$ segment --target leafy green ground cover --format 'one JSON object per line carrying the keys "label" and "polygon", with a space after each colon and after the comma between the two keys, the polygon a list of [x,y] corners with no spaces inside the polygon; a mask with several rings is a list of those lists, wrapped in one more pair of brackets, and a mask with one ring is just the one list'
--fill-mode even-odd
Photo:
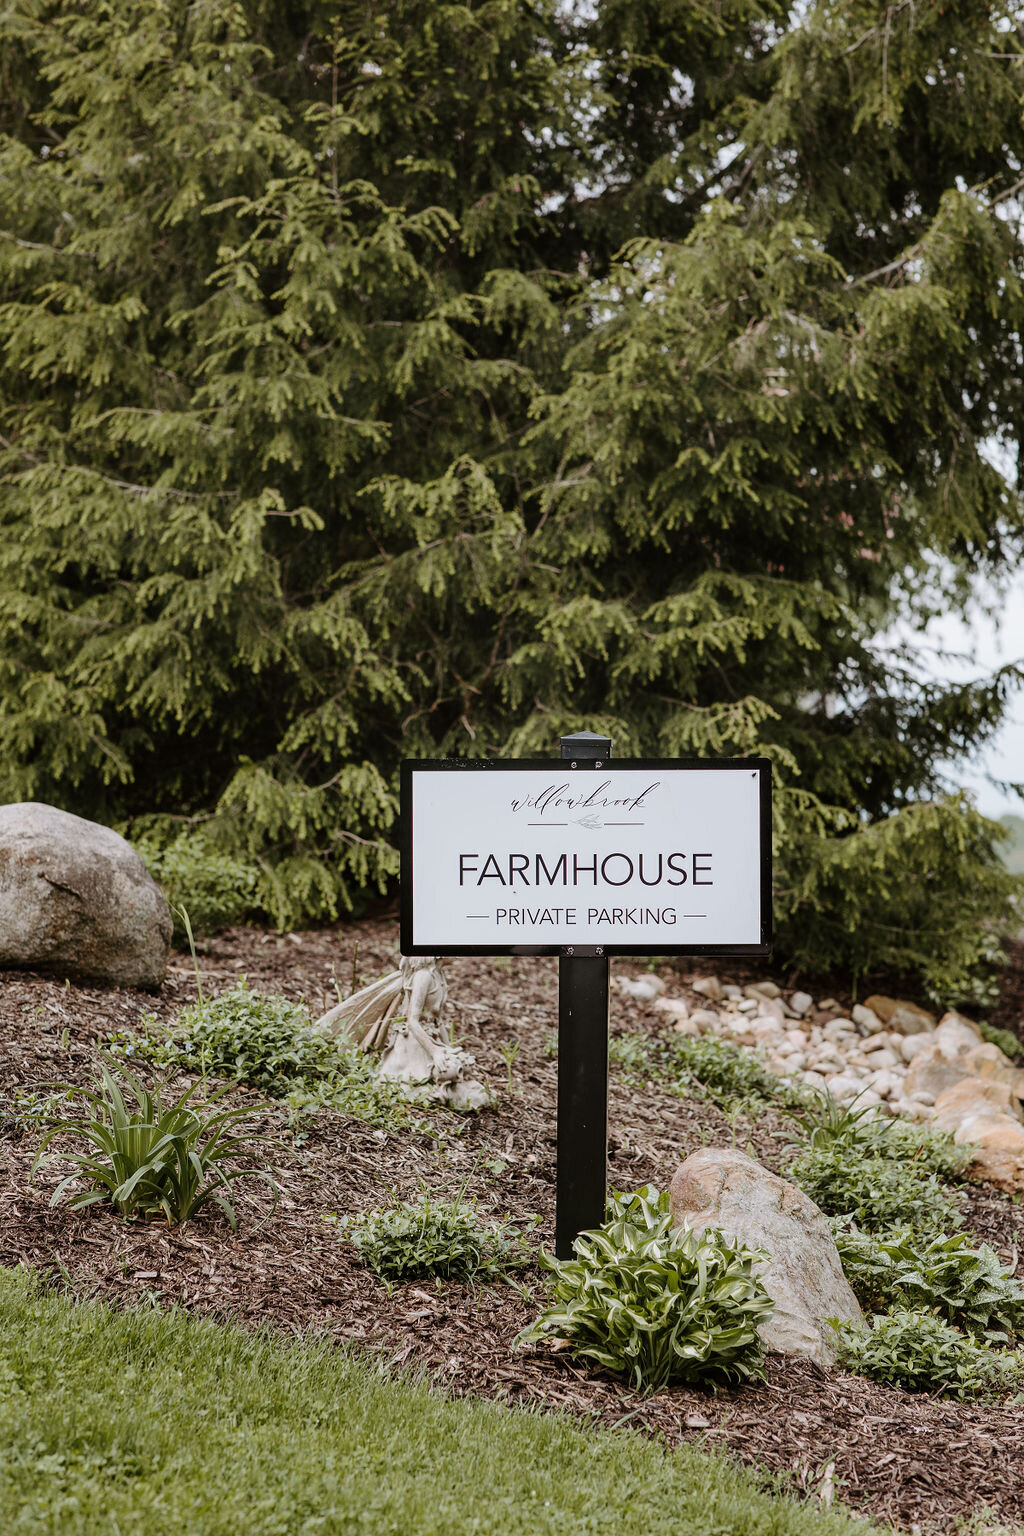
{"label": "leafy green ground cover", "polygon": [[108,1038],[113,1049],[159,1068],[213,1075],[248,1085],[287,1104],[292,1126],[321,1107],[330,1108],[388,1129],[429,1128],[429,1123],[415,1116],[400,1085],[376,1075],[373,1062],[359,1049],[342,1047],[312,1031],[309,1010],[280,995],[253,990],[242,976],[232,987],[214,999],[203,999],[182,1011],[171,1034],[146,1019],[147,1033],[120,1032]]}
{"label": "leafy green ground cover", "polygon": [[168,1530],[202,1536],[327,1536],[333,1533],[536,1536],[831,1536],[872,1530],[839,1509],[827,1510],[767,1491],[752,1474],[685,1446],[670,1452],[627,1431],[584,1431],[557,1417],[511,1411],[491,1403],[446,1400],[420,1383],[392,1380],[321,1342],[289,1343],[177,1312],[113,1310],[41,1292],[28,1276],[0,1270],[0,1446],[0,1526],[10,1536],[164,1536]]}

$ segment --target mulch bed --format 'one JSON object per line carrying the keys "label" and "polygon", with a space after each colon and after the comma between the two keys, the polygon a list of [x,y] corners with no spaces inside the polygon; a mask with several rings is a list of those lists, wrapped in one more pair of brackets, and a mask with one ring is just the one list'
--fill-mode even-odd
{"label": "mulch bed", "polygon": [[[556,1066],[551,1049],[557,1016],[555,960],[517,957],[510,960],[466,958],[446,962],[456,1031],[496,1093],[496,1108],[469,1119],[438,1113],[442,1137],[384,1134],[350,1118],[322,1112],[311,1135],[282,1161],[281,1202],[243,1215],[238,1235],[212,1210],[179,1229],[128,1223],[96,1207],[79,1214],[47,1205],[56,1170],[33,1186],[28,1176],[37,1138],[11,1135],[0,1146],[6,1170],[0,1199],[0,1262],[59,1273],[80,1293],[120,1303],[148,1297],[295,1334],[320,1328],[393,1364],[424,1369],[447,1390],[557,1409],[611,1426],[625,1422],[673,1444],[685,1440],[721,1448],[811,1494],[833,1477],[837,1498],[863,1513],[912,1531],[949,1532],[957,1517],[985,1508],[1004,1520],[1024,1521],[1024,1478],[1019,1467],[1024,1408],[963,1406],[887,1388],[807,1363],[771,1356],[766,1384],[716,1396],[681,1387],[640,1399],[611,1377],[587,1373],[550,1346],[513,1350],[513,1338],[540,1310],[540,1271],[522,1272],[533,1299],[506,1285],[406,1284],[387,1290],[322,1218],[429,1192],[476,1196],[484,1214],[541,1215],[541,1240],[553,1244]],[[168,1023],[196,994],[191,962],[177,955],[159,996],[70,986],[32,974],[9,972],[0,977],[0,1092],[62,1080],[85,1082],[95,1066],[94,1048],[108,1031],[135,1028],[147,1012]],[[363,985],[397,963],[397,924],[389,915],[334,929],[281,937],[250,929],[232,929],[210,944],[200,961],[207,993],[222,990],[243,973],[255,987],[305,999],[316,1014],[357,978]],[[777,1171],[786,1164],[787,1121],[773,1112],[731,1120],[706,1102],[681,1100],[612,1073],[609,1182],[625,1190],[650,1182],[664,1188],[679,1161],[705,1143],[747,1146]],[[1011,1262],[1024,1243],[1024,1210],[986,1186],[970,1186],[969,1225]],[[1011,952],[996,1022],[1017,1028],[1024,1009],[1024,944]],[[611,1029],[653,1034],[664,1028],[663,1016],[614,994]],[[667,964],[660,968],[672,991],[695,1001],[686,972]],[[640,965],[617,960],[612,973],[641,974]]]}

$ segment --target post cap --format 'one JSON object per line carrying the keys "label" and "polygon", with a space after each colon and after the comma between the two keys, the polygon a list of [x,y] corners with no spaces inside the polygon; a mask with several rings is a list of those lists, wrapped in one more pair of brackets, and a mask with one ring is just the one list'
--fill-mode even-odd
{"label": "post cap", "polygon": [[612,742],[610,738],[587,731],[582,731],[560,737],[561,758],[566,759],[574,758],[591,759],[605,759],[611,756]]}

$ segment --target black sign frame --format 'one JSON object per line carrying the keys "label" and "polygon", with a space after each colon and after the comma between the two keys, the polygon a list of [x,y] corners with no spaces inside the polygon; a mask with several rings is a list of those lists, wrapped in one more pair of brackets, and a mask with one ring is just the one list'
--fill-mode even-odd
{"label": "black sign frame", "polygon": [[[674,955],[721,956],[767,959],[772,945],[772,829],[771,806],[772,773],[771,760],[763,757],[712,759],[615,758],[596,761],[581,757],[576,762],[549,758],[508,759],[406,759],[401,762],[400,807],[400,948],[402,955],[475,956],[479,955],[588,956]],[[713,944],[660,942],[656,944],[618,943],[567,945],[563,943],[417,945],[413,941],[413,774],[427,772],[475,773],[496,770],[537,771],[561,773],[617,772],[630,769],[653,772],[714,771],[756,772],[759,776],[760,943],[752,944]]]}

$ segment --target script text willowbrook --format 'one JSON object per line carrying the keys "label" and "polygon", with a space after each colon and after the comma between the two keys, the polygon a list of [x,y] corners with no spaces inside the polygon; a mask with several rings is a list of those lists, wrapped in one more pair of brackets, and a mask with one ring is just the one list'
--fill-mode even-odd
{"label": "script text willowbrook", "polygon": [[542,815],[555,810],[595,809],[599,808],[635,811],[642,808],[647,797],[660,787],[660,781],[656,781],[636,796],[610,797],[605,793],[610,787],[610,780],[605,780],[587,794],[567,795],[570,785],[566,783],[551,785],[534,795],[527,794],[511,800],[512,811],[533,810]]}

